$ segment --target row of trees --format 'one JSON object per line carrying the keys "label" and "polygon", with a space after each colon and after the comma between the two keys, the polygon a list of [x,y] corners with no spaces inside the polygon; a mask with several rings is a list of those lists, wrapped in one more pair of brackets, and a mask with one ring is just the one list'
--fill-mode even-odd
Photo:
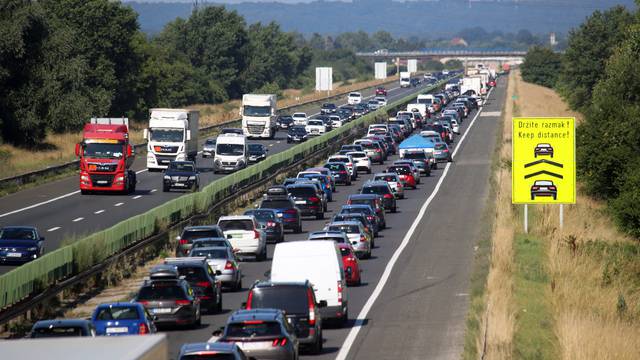
{"label": "row of trees", "polygon": [[578,174],[589,194],[608,201],[610,210],[621,227],[633,236],[640,237],[640,11],[630,12],[622,7],[616,7],[604,12],[596,12],[569,35],[568,47],[564,55],[551,54],[549,50],[537,48],[529,52],[522,67],[523,79],[558,89],[572,108],[584,113],[584,121],[577,129],[577,146]]}
{"label": "row of trees", "polygon": [[90,116],[125,116],[143,119],[149,107],[176,107],[199,103],[214,103],[240,97],[243,93],[255,91],[277,91],[285,88],[311,86],[315,78],[314,65],[333,66],[337,81],[374,73],[371,64],[356,58],[351,50],[339,49],[328,52],[313,48],[307,40],[297,34],[283,32],[276,23],[247,25],[241,16],[218,6],[207,6],[193,12],[188,19],[180,18],[166,25],[162,32],[149,39],[140,30],[136,13],[129,7],[117,1],[101,0],[46,0],[38,1],[6,0],[0,8],[0,133],[2,141],[25,147],[38,147],[49,131],[59,132],[78,131]]}

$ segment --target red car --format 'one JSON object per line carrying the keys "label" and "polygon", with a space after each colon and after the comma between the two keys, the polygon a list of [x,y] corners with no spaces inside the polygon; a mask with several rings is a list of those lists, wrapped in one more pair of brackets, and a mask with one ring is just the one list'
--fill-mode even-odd
{"label": "red car", "polygon": [[383,87],[378,87],[375,92],[376,96],[387,96],[387,90]]}
{"label": "red car", "polygon": [[339,243],[338,246],[342,255],[343,265],[346,275],[347,286],[359,286],[361,283],[361,276],[359,266],[359,261],[357,257],[356,257],[350,244],[343,243]]}
{"label": "red car", "polygon": [[387,172],[391,173],[395,173],[399,175],[401,181],[405,187],[409,187],[415,190],[417,186],[415,176],[414,178],[413,172],[410,166],[406,164],[400,165],[394,165],[387,168]]}

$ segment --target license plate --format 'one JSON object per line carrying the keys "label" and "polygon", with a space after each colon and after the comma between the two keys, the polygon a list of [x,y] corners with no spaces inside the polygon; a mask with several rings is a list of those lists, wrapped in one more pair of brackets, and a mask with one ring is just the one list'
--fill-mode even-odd
{"label": "license plate", "polygon": [[153,309],[153,313],[158,314],[164,314],[171,313],[171,308],[155,308],[157,309]]}
{"label": "license plate", "polygon": [[182,183],[174,183],[173,186],[181,187],[185,185]]}
{"label": "license plate", "polygon": [[163,164],[167,164],[171,161],[167,160],[161,160],[160,163]]}
{"label": "license plate", "polygon": [[243,350],[250,350],[261,349],[271,345],[271,343],[269,342],[246,342],[242,343],[238,343]]}
{"label": "license plate", "polygon": [[17,253],[11,252],[13,253],[7,253],[7,255],[5,256],[10,257],[21,257],[22,255],[21,253]]}
{"label": "license plate", "polygon": [[106,329],[106,333],[110,334],[115,333],[126,333],[128,332],[128,328],[126,327],[111,327]]}
{"label": "license plate", "polygon": [[106,184],[109,183],[105,180],[98,180],[97,183],[100,184]]}
{"label": "license plate", "polygon": [[295,201],[295,204],[306,204],[306,201],[304,200],[298,200],[300,201]]}

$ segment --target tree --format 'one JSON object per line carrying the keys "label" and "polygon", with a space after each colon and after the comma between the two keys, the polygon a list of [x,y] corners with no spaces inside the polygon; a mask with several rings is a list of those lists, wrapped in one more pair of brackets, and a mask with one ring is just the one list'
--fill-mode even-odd
{"label": "tree", "polygon": [[445,62],[444,67],[445,68],[450,70],[463,69],[464,65],[462,62],[462,61],[456,59],[452,59]]}
{"label": "tree", "polygon": [[527,53],[521,67],[522,77],[525,81],[552,88],[556,84],[561,65],[561,55],[555,53],[551,50],[547,48],[538,46],[534,46]]}
{"label": "tree", "polygon": [[620,44],[625,37],[626,29],[632,21],[633,17],[624,6],[616,6],[604,12],[596,11],[583,23],[577,29],[570,32],[558,86],[561,92],[573,109],[582,110],[591,103],[593,88],[604,72],[605,63],[613,53],[614,48]]}

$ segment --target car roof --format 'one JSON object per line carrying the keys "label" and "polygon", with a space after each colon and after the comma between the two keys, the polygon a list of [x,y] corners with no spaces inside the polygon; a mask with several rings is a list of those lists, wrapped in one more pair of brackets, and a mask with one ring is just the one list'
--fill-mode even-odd
{"label": "car roof", "polygon": [[352,194],[347,198],[352,199],[375,199],[379,198],[379,195],[375,194]]}
{"label": "car roof", "polygon": [[277,281],[263,280],[259,280],[254,283],[254,288],[262,288],[278,286],[296,286],[307,287],[309,284],[308,280],[302,281]]}
{"label": "car roof", "polygon": [[244,309],[235,311],[229,318],[228,323],[237,322],[241,322],[251,320],[256,320],[275,321],[279,319],[282,315],[282,311],[278,309],[272,309],[262,308],[260,309],[252,309],[248,310]]}
{"label": "car roof", "polygon": [[227,220],[251,220],[255,219],[255,217],[251,215],[229,215],[227,216],[221,216],[218,220],[218,221]]}
{"label": "car roof", "polygon": [[399,177],[398,174],[389,172],[385,172],[383,173],[378,173],[374,174],[374,178],[380,176],[392,176]]}
{"label": "car roof", "polygon": [[228,239],[221,237],[210,237],[206,238],[201,238],[195,239],[192,241],[193,243],[198,242],[217,241],[225,241]]}
{"label": "car roof", "polygon": [[139,307],[143,306],[139,303],[133,302],[110,302],[108,303],[102,303],[97,306],[97,308],[116,307]]}
{"label": "car roof", "polygon": [[363,188],[365,186],[380,186],[380,185],[384,186],[388,186],[388,183],[385,181],[368,180],[363,184]]}
{"label": "car roof", "polygon": [[228,251],[229,249],[228,247],[220,246],[209,246],[205,247],[198,247],[197,249],[198,251],[215,250],[221,250]]}
{"label": "car roof", "polygon": [[238,347],[235,343],[219,342],[204,342],[202,343],[191,343],[183,344],[181,350],[181,355],[190,355],[191,353],[205,351],[214,351],[218,353],[232,353],[237,352]]}
{"label": "car roof", "polygon": [[344,236],[344,233],[340,231],[332,231],[329,230],[325,231],[317,231],[309,233],[309,237],[313,237],[315,236],[320,237],[329,236],[327,235],[336,236]]}
{"label": "car roof", "polygon": [[359,226],[362,224],[358,221],[352,220],[348,220],[346,221],[342,221],[332,222],[328,224],[328,226],[332,226],[349,225],[355,225]]}
{"label": "car roof", "polygon": [[53,319],[49,320],[43,320],[37,321],[34,325],[34,327],[41,328],[49,327],[64,326],[84,326],[89,325],[92,321],[85,319]]}
{"label": "car roof", "polygon": [[342,205],[341,209],[358,208],[371,208],[371,206],[367,204],[352,204],[350,205]]}
{"label": "car roof", "polygon": [[218,225],[201,225],[197,226],[188,226],[183,229],[184,232],[184,230],[197,231],[204,231],[214,229],[219,229]]}
{"label": "car roof", "polygon": [[301,181],[293,184],[287,185],[287,188],[293,188],[306,187],[304,188],[313,187],[314,189],[316,188],[314,184],[313,186],[312,180],[308,180],[304,181],[305,180],[298,180]]}

